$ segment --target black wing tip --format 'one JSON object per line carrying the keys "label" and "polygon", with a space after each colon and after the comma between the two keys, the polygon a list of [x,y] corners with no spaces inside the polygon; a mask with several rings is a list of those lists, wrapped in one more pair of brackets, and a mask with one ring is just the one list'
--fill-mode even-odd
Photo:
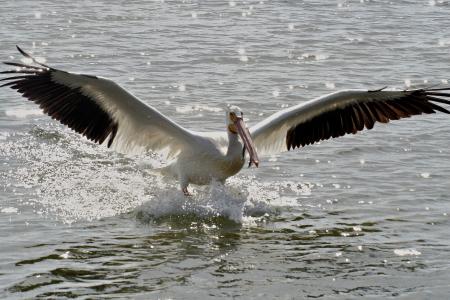
{"label": "black wing tip", "polygon": [[378,89],[372,90],[368,90],[369,93],[373,93],[382,91],[388,88],[388,86],[384,86],[384,87]]}
{"label": "black wing tip", "polygon": [[29,54],[22,49],[17,45],[16,46],[17,50],[24,56],[30,58],[34,60],[34,58]]}
{"label": "black wing tip", "polygon": [[113,123],[110,134],[110,137],[108,141],[107,146],[109,148],[111,147],[114,140],[116,136],[118,129],[118,123],[116,122],[117,123]]}
{"label": "black wing tip", "polygon": [[[31,59],[33,63],[37,64],[46,68],[50,70],[54,70],[54,69],[45,64],[38,62],[34,57],[17,45],[16,44],[16,49],[25,57]],[[34,67],[30,66],[28,66],[32,68]]]}

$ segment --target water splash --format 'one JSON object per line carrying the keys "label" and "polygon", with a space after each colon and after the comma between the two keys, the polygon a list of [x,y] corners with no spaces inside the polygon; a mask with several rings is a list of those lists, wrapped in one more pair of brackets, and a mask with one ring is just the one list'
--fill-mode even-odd
{"label": "water splash", "polygon": [[9,170],[1,173],[5,190],[16,195],[22,205],[33,207],[36,213],[56,218],[64,223],[71,223],[83,220],[92,220],[115,216],[131,212],[148,221],[171,216],[194,215],[200,219],[225,218],[239,224],[252,226],[264,221],[272,215],[277,214],[277,207],[297,205],[299,197],[311,194],[312,185],[284,181],[264,183],[256,180],[254,176],[238,176],[230,178],[225,185],[214,183],[208,186],[193,186],[194,196],[187,198],[180,191],[177,181],[166,179],[149,169],[162,164],[156,156],[128,157],[116,153],[80,138],[74,133],[54,125],[45,128],[36,127],[29,132],[10,136],[6,135],[0,146],[0,157],[17,162],[17,164],[5,166]]}

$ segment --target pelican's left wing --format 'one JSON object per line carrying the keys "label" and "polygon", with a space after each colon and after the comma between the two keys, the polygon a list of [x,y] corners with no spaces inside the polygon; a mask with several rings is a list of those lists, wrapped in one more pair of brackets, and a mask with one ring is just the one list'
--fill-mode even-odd
{"label": "pelican's left wing", "polygon": [[168,157],[174,157],[183,149],[195,143],[195,136],[189,131],[180,126],[162,114],[154,108],[145,104],[112,81],[107,79],[94,76],[70,73],[52,68],[38,62],[18,47],[19,51],[39,66],[7,62],[5,64],[17,67],[13,70],[0,72],[4,74],[10,73],[15,75],[1,80],[7,82],[1,86],[9,86],[40,106],[45,113],[91,140],[100,144],[107,143],[107,146],[126,153],[134,153],[150,150],[159,152]]}
{"label": "pelican's left wing", "polygon": [[365,128],[372,129],[375,122],[387,123],[391,120],[396,120],[409,117],[413,115],[428,114],[438,111],[450,114],[450,111],[436,104],[440,103],[450,105],[450,101],[444,98],[450,98],[450,88],[442,89],[421,89],[406,91],[387,91],[381,90],[373,91],[349,90],[336,92],[283,110],[276,113],[249,129],[255,145],[261,154],[271,154],[301,147],[320,141],[345,135],[351,133],[355,134]]}

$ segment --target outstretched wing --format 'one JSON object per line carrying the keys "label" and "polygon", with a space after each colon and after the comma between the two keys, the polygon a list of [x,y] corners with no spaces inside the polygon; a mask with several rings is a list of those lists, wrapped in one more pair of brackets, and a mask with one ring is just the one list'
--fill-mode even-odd
{"label": "outstretched wing", "polygon": [[174,157],[181,151],[193,143],[193,133],[181,127],[154,108],[145,104],[111,80],[94,76],[71,73],[52,68],[38,62],[18,47],[17,48],[23,55],[33,60],[36,66],[25,64],[5,62],[5,64],[16,67],[14,70],[0,72],[4,74],[11,73],[15,76],[0,79],[7,82],[0,86],[8,86],[16,90],[25,97],[39,105],[45,113],[95,142],[100,144],[107,143],[107,146],[122,152],[133,153],[147,151],[158,151],[168,157]]}
{"label": "outstretched wing", "polygon": [[450,111],[436,104],[445,104],[450,105],[450,101],[445,99],[450,97],[450,88],[441,89],[421,89],[406,91],[366,91],[354,90],[340,91],[292,107],[278,112],[250,128],[251,134],[258,151],[264,154],[271,154],[301,147],[320,141],[345,135],[350,133],[354,134],[366,128],[371,130],[376,122],[387,123],[391,120],[396,120],[409,117],[413,115],[430,114],[438,111],[450,114]]}

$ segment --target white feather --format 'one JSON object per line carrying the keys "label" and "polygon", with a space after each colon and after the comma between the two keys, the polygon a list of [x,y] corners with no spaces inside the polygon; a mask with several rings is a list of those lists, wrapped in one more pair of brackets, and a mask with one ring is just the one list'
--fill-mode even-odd
{"label": "white feather", "polygon": [[183,149],[195,147],[198,136],[192,132],[180,126],[162,114],[154,108],[144,103],[136,97],[128,92],[112,81],[107,79],[59,71],[54,71],[52,74],[52,81],[73,88],[80,88],[82,93],[96,103],[103,109],[119,124],[117,135],[112,145],[113,149],[127,153],[137,153],[150,150],[158,152],[168,158],[177,156]]}

